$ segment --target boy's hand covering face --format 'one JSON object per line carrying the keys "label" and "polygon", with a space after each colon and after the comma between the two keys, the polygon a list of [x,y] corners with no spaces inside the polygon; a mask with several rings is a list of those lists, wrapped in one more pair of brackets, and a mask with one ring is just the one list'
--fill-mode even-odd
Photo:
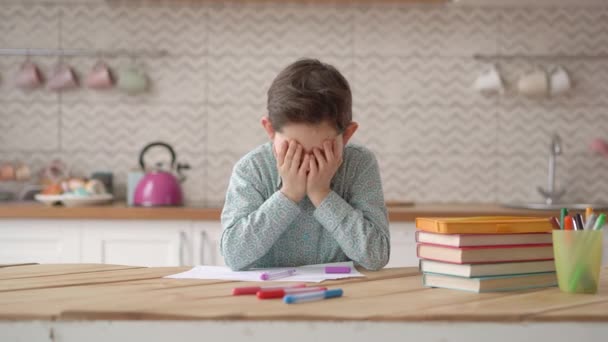
{"label": "boy's hand covering face", "polygon": [[309,171],[307,176],[306,189],[308,196],[314,205],[318,207],[329,193],[331,181],[343,161],[343,143],[340,135],[334,139],[323,141],[323,149],[317,148],[313,148],[313,157],[309,161]]}
{"label": "boy's hand covering face", "polygon": [[310,155],[304,153],[303,147],[294,140],[284,141],[278,146],[277,155],[277,168],[282,181],[282,186],[280,191],[291,200],[297,203],[301,201],[306,194],[307,186],[307,173],[311,157]]}

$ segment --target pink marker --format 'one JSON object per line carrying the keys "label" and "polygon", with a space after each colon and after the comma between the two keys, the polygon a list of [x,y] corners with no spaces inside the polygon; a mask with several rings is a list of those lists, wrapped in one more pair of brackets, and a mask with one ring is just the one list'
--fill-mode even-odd
{"label": "pink marker", "polygon": [[326,266],[325,269],[325,273],[331,274],[332,273],[351,273],[351,267],[347,266]]}
{"label": "pink marker", "polygon": [[288,277],[292,275],[296,272],[296,269],[287,269],[287,270],[271,272],[265,272],[261,274],[260,279],[265,281],[270,280],[278,279]]}

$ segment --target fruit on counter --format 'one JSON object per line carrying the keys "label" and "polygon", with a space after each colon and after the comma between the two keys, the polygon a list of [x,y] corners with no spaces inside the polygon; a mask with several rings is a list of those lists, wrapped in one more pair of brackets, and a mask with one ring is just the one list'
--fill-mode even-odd
{"label": "fruit on counter", "polygon": [[63,193],[63,190],[60,184],[56,183],[52,184],[50,184],[45,187],[42,191],[42,194],[47,195],[59,195]]}
{"label": "fruit on counter", "polygon": [[[86,180],[81,179],[77,178],[72,178],[68,180],[67,181],[67,189],[72,192],[76,192],[79,189],[84,187],[86,183]],[[66,188],[65,185],[64,188]]]}
{"label": "fruit on counter", "polygon": [[84,188],[85,188],[88,193],[93,194],[103,194],[107,193],[107,190],[103,182],[97,179],[92,179],[87,181]]}
{"label": "fruit on counter", "polygon": [[51,183],[45,186],[42,192],[45,195],[56,195],[69,194],[81,196],[89,196],[93,195],[106,194],[107,191],[104,185],[101,181],[95,179],[89,180],[78,178],[69,178],[69,179],[56,183]]}

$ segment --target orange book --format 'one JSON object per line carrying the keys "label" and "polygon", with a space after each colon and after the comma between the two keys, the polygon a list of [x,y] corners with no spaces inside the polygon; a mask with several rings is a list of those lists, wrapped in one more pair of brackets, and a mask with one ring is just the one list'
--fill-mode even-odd
{"label": "orange book", "polygon": [[528,233],[549,233],[553,231],[553,226],[548,218],[505,216],[486,216],[484,217],[466,217],[444,218],[416,218],[416,226],[418,230],[435,233],[446,234],[505,234]]}

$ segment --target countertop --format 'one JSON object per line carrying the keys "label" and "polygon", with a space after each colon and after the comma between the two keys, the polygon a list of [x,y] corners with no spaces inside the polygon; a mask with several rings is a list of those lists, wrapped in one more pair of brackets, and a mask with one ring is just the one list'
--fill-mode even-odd
{"label": "countertop", "polygon": [[[133,220],[220,220],[221,208],[214,208],[199,206],[140,208],[129,207],[122,203],[116,203],[112,205],[81,207],[50,207],[34,202],[15,202],[11,203],[0,204],[0,219],[110,219]],[[422,204],[408,205],[398,204],[394,205],[389,204],[388,209],[390,222],[411,222],[417,217],[471,216],[484,216],[488,215],[497,216],[511,215],[518,216],[539,216],[546,217],[559,215],[557,211],[545,211],[522,209],[512,209],[493,204]]]}
{"label": "countertop", "polygon": [[237,286],[260,285],[256,283],[204,280],[163,279],[164,276],[184,271],[187,267],[150,268],[113,265],[83,264],[60,265],[24,265],[0,268],[0,321],[31,320],[51,321],[132,320],[170,320],[291,321],[295,320],[312,321],[421,322],[437,321],[472,322],[608,322],[608,269],[603,270],[598,295],[572,295],[563,293],[555,287],[522,291],[476,294],[452,290],[426,288],[422,286],[421,275],[416,268],[397,268],[371,272],[361,270],[367,277],[323,282],[323,286],[344,289],[344,297],[307,304],[286,305],[279,300],[259,300],[253,296],[230,296],[231,289]]}

